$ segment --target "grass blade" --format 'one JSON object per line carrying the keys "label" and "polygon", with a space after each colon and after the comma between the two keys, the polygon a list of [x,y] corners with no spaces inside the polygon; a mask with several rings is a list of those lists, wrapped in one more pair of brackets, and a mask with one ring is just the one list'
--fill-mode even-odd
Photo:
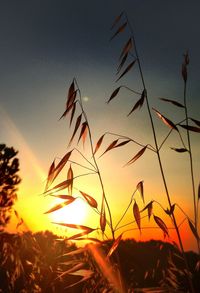
{"label": "grass blade", "polygon": [[165,98],[160,98],[160,100],[171,103],[176,106],[178,107],[185,108],[185,106],[178,102],[174,100]]}
{"label": "grass blade", "polygon": [[80,125],[82,117],[82,114],[80,114],[77,119],[76,121],[76,125],[75,126],[74,131],[70,140],[69,145],[70,146],[78,129]]}
{"label": "grass blade", "polygon": [[84,275],[84,277],[78,281],[66,287],[65,288],[65,289],[73,287],[88,280],[89,279],[94,275],[94,274],[95,273],[90,270],[84,270],[82,269],[75,272],[69,274],[71,275],[75,275],[82,276],[83,273]]}
{"label": "grass blade", "polygon": [[56,167],[54,169],[52,181],[51,183],[53,183],[53,182],[57,177],[68,161],[71,155],[72,151],[69,152],[65,155],[63,157]]}
{"label": "grass blade", "polygon": [[200,127],[200,121],[193,118],[190,118],[190,120],[192,120],[196,125]]}
{"label": "grass blade", "polygon": [[110,41],[114,39],[119,33],[123,32],[126,26],[127,26],[127,22],[126,22],[122,24],[117,30],[114,34],[110,39]]}
{"label": "grass blade", "polygon": [[70,126],[71,126],[74,116],[76,108],[76,102],[72,104],[72,109],[70,121]]}
{"label": "grass blade", "polygon": [[89,230],[91,231],[86,230],[86,231],[81,232],[69,237],[69,238],[66,239],[69,240],[77,240],[82,236],[84,236],[94,231],[95,230]]}
{"label": "grass blade", "polygon": [[54,194],[56,195],[50,194],[50,196],[62,199],[67,200],[69,200],[73,197],[70,195],[60,195]]}
{"label": "grass blade", "polygon": [[146,210],[147,208],[148,212],[148,215],[149,221],[152,214],[153,206],[153,201],[149,202],[141,211],[142,212]]}
{"label": "grass blade", "polygon": [[82,137],[83,143],[84,146],[85,142],[88,130],[88,126],[87,122],[83,122],[85,123],[82,123],[82,126],[80,134],[78,141],[78,144],[80,140]]}
{"label": "grass blade", "polygon": [[120,72],[122,68],[125,63],[128,56],[128,53],[126,53],[123,57],[117,69],[117,73],[115,74],[119,74],[119,72]]}
{"label": "grass blade", "polygon": [[66,109],[59,119],[60,120],[66,116],[71,110],[73,106],[73,104],[69,104],[71,105],[67,108]]}
{"label": "grass blade", "polygon": [[120,79],[127,73],[128,73],[135,63],[136,61],[136,59],[130,63],[126,68],[124,71],[119,77],[116,81],[116,82],[120,80],[118,79]]}
{"label": "grass blade", "polygon": [[97,152],[101,145],[104,137],[105,135],[104,133],[99,139],[96,145],[94,152],[94,154]]}
{"label": "grass blade", "polygon": [[154,215],[154,219],[157,225],[161,228],[164,233],[164,238],[166,235],[169,236],[168,231],[168,229],[166,225],[162,219],[157,216]]}
{"label": "grass blade", "polygon": [[195,132],[200,133],[200,128],[198,127],[187,125],[178,125],[185,129],[191,131]]}
{"label": "grass blade", "polygon": [[116,17],[111,27],[112,30],[120,20],[124,12],[121,13],[121,14]]}
{"label": "grass blade", "polygon": [[176,125],[170,120],[161,114],[160,112],[153,108],[154,112],[155,111],[158,116],[164,123],[165,124],[169,127],[177,131],[178,131],[178,129]]}
{"label": "grass blade", "polygon": [[70,86],[68,91],[68,95],[66,105],[66,109],[72,104],[73,104],[74,101],[76,97],[76,94],[74,81],[73,81]]}
{"label": "grass blade", "polygon": [[96,200],[92,197],[84,192],[83,192],[79,190],[79,191],[90,206],[94,208],[97,208],[98,205]]}
{"label": "grass blade", "polygon": [[125,55],[131,50],[132,46],[132,40],[130,37],[129,39],[125,45],[120,55],[120,58],[118,59],[122,60],[120,59]]}
{"label": "grass blade", "polygon": [[70,163],[70,166],[68,170],[67,176],[67,180],[71,180],[71,181],[68,187],[68,191],[70,195],[72,195],[73,187],[73,179],[74,175],[73,177],[73,171]]}
{"label": "grass blade", "polygon": [[171,149],[177,152],[181,153],[188,152],[188,150],[184,148],[175,148],[171,147]]}
{"label": "grass blade", "polygon": [[47,182],[45,188],[45,190],[46,192],[53,181],[55,168],[55,160],[54,160],[51,165],[48,172]]}
{"label": "grass blade", "polygon": [[114,148],[116,145],[118,141],[118,139],[116,140],[114,140],[107,148],[101,156],[102,156],[107,152]]}
{"label": "grass blade", "polygon": [[123,234],[120,234],[116,240],[114,242],[107,255],[107,257],[110,257],[117,248],[121,240]]}
{"label": "grass blade", "polygon": [[126,165],[124,166],[129,165],[133,163],[141,157],[144,153],[147,147],[146,145],[145,147],[144,147],[130,160],[125,164]]}
{"label": "grass blade", "polygon": [[66,188],[68,188],[68,187],[71,183],[71,178],[70,180],[66,180],[58,184],[51,189],[46,191],[46,192],[43,193],[45,194],[49,194],[53,192],[57,192]]}
{"label": "grass blade", "polygon": [[72,203],[76,198],[72,197],[70,199],[62,203],[56,205],[44,213],[44,214],[48,214],[58,210]]}
{"label": "grass blade", "polygon": [[105,206],[104,197],[103,195],[102,202],[100,216],[100,223],[101,231],[104,233],[106,225],[106,219]]}
{"label": "grass blade", "polygon": [[146,97],[146,92],[144,89],[141,95],[141,97],[136,103],[132,109],[127,116],[128,116],[138,108],[140,109],[143,105],[144,101]]}
{"label": "grass blade", "polygon": [[141,224],[140,213],[139,208],[135,200],[133,207],[133,214],[136,221],[138,227],[141,233]]}
{"label": "grass blade", "polygon": [[86,231],[89,233],[95,230],[95,229],[82,225],[73,224],[63,223],[53,222],[53,224],[55,224],[70,228],[75,229]]}
{"label": "grass blade", "polygon": [[126,140],[114,146],[114,148],[120,147],[125,145],[131,141],[129,138],[128,140]]}
{"label": "grass blade", "polygon": [[183,64],[182,65],[182,71],[181,74],[182,72],[182,77],[185,83],[187,82],[187,67],[185,63]]}
{"label": "grass blade", "polygon": [[199,241],[199,236],[197,231],[195,227],[192,222],[188,219],[189,226],[193,234],[198,241]]}
{"label": "grass blade", "polygon": [[108,103],[114,98],[115,98],[117,94],[118,94],[121,87],[121,86],[117,88],[116,88],[111,95],[108,101],[106,102]]}
{"label": "grass blade", "polygon": [[144,204],[144,192],[143,181],[140,181],[137,185],[136,187],[140,194]]}

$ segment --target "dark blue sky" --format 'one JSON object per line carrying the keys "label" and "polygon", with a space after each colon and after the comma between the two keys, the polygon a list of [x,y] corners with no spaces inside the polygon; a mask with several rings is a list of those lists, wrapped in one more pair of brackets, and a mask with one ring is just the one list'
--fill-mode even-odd
{"label": "dark blue sky", "polygon": [[[198,114],[200,85],[199,81],[200,71],[200,17],[200,1],[187,1],[183,0],[169,1],[152,0],[108,1],[61,1],[43,0],[41,1],[21,1],[1,1],[0,8],[0,105],[8,114],[38,154],[43,147],[37,144],[38,140],[42,140],[44,134],[46,139],[50,134],[46,129],[50,124],[52,130],[56,131],[53,123],[57,124],[57,118],[63,110],[67,88],[73,77],[77,77],[84,95],[90,96],[91,101],[88,105],[88,110],[91,114],[91,119],[95,116],[96,120],[101,120],[98,109],[105,106],[105,101],[116,86],[114,82],[114,76],[117,65],[117,59],[125,41],[128,37],[128,33],[110,43],[109,39],[112,33],[110,27],[114,19],[122,10],[126,10],[134,29],[140,55],[150,95],[154,98],[161,95],[181,98],[182,90],[182,84],[180,76],[180,66],[183,54],[187,48],[191,57],[189,78],[190,82],[189,86],[191,103],[197,119]],[[124,98],[123,103],[119,101],[118,107],[127,109],[123,114],[128,112],[131,106],[129,98],[127,107]],[[135,86],[134,79],[138,82],[136,70],[135,76],[122,80]]]}

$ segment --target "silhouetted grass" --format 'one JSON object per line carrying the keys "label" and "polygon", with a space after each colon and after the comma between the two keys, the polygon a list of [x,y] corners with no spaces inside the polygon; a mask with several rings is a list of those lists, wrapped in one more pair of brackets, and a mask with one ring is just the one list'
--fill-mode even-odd
{"label": "silhouetted grass", "polygon": [[[127,40],[120,55],[116,83],[122,80],[137,65],[142,87],[136,90],[123,85],[117,87],[108,99],[108,104],[118,95],[123,87],[138,97],[137,101],[129,111],[128,116],[132,115],[142,107],[146,107],[149,123],[148,127],[152,134],[154,144],[143,143],[125,135],[108,132],[104,133],[94,145],[90,124],[82,101],[81,91],[75,77],[69,88],[65,111],[60,118],[69,117],[69,124],[74,126],[68,146],[68,151],[63,157],[58,164],[53,161],[49,169],[44,195],[55,196],[64,200],[62,204],[56,205],[45,213],[51,213],[75,201],[78,197],[74,197],[73,190],[77,189],[81,197],[99,216],[99,224],[92,227],[81,225],[65,223],[55,223],[74,230],[76,232],[66,240],[81,240],[85,239],[98,242],[98,245],[88,245],[91,256],[86,260],[90,267],[85,269],[85,262],[80,258],[79,262],[72,260],[70,268],[60,274],[77,274],[83,278],[76,284],[86,280],[85,292],[103,292],[104,289],[118,292],[129,292],[134,289],[139,292],[135,287],[146,287],[145,278],[151,278],[148,284],[154,288],[154,292],[161,290],[154,287],[159,286],[166,292],[179,292],[186,291],[195,292],[195,284],[190,272],[195,272],[194,265],[199,266],[199,259],[191,265],[185,252],[176,212],[180,209],[184,214],[192,233],[196,240],[199,251],[198,216],[198,206],[200,195],[200,187],[195,186],[192,148],[190,136],[192,132],[200,133],[200,121],[189,116],[187,105],[187,80],[189,61],[189,55],[187,51],[184,55],[181,72],[183,83],[183,103],[174,99],[162,98],[163,102],[170,103],[172,107],[182,108],[184,112],[182,121],[175,123],[156,108],[151,107],[140,58],[132,27],[126,13],[122,12],[116,19],[112,27],[115,31],[111,39],[112,40],[121,34],[126,32]],[[155,198],[140,209],[135,195],[138,191],[144,203],[144,184],[142,179],[138,182],[127,207],[117,222],[113,224],[113,217],[109,202],[109,198],[106,193],[96,154],[102,146],[105,136],[116,137],[103,152],[101,156],[117,148],[124,148],[128,144],[137,144],[141,148],[124,166],[132,165],[149,151],[153,153],[159,166],[161,178],[163,184],[168,206],[164,208]],[[125,255],[119,253],[122,242],[122,237],[129,225],[134,223],[139,230],[145,229],[141,224],[141,217],[152,218],[156,226],[163,231],[165,236],[169,236],[169,228],[160,215],[155,214],[153,205],[159,205],[170,220],[176,232],[181,253],[174,246],[168,257],[166,265],[167,269],[161,268],[161,259],[157,259],[157,263],[150,272],[144,267],[145,274],[140,281],[134,282],[135,272],[132,267],[129,271],[133,279],[133,284],[126,284],[126,277],[123,273]],[[194,219],[190,218],[183,210],[180,204],[174,203],[167,182],[162,160],[161,151],[172,132],[176,133],[180,141],[180,148],[172,147],[172,151],[179,153],[187,153],[189,158],[190,170],[189,169],[192,185],[191,198],[193,199],[194,213]],[[99,204],[96,198],[74,186],[78,177],[96,175],[101,188],[102,196]],[[158,143],[158,133],[155,127],[154,116],[155,114],[169,130],[162,142]],[[72,147],[72,144],[82,141],[84,146],[87,139],[91,153],[89,157],[77,147]],[[67,179],[53,186],[52,185],[67,164],[69,165],[67,175]],[[133,222],[119,226],[131,207],[133,211]],[[104,239],[109,239],[108,232],[112,235],[112,240],[108,250],[104,250]],[[74,175],[73,165],[77,165],[86,171],[80,175]],[[81,157],[81,161],[75,161],[72,156],[77,152]],[[174,259],[177,254],[182,263],[180,267]],[[98,232],[100,236],[99,240],[90,235],[94,232]],[[59,191],[67,189],[67,194],[60,196]],[[185,142],[182,134],[186,130],[187,141]],[[159,278],[159,282],[154,282],[154,274]],[[79,249],[73,255],[84,252]],[[146,259],[145,252],[140,257]],[[143,264],[137,264],[141,268]],[[146,288],[143,292],[148,292]]]}

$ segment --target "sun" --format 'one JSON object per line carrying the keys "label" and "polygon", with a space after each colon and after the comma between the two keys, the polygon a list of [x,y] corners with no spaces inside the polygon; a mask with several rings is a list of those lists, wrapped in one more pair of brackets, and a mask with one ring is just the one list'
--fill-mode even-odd
{"label": "sun", "polygon": [[88,96],[84,96],[83,99],[84,102],[88,102],[89,101],[89,97]]}
{"label": "sun", "polygon": [[69,205],[62,208],[56,211],[51,214],[51,218],[52,222],[61,223],[79,224],[83,224],[87,214],[87,210],[86,205],[82,199],[78,198],[74,201],[74,202]]}

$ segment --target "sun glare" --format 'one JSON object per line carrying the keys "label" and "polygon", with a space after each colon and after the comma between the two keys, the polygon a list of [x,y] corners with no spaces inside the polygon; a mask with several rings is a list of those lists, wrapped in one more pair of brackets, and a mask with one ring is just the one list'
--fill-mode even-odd
{"label": "sun glare", "polygon": [[53,222],[62,223],[79,224],[83,224],[86,217],[86,206],[84,202],[80,199],[76,199],[74,202],[69,205],[64,207],[59,210],[52,213],[51,215],[51,219]]}

